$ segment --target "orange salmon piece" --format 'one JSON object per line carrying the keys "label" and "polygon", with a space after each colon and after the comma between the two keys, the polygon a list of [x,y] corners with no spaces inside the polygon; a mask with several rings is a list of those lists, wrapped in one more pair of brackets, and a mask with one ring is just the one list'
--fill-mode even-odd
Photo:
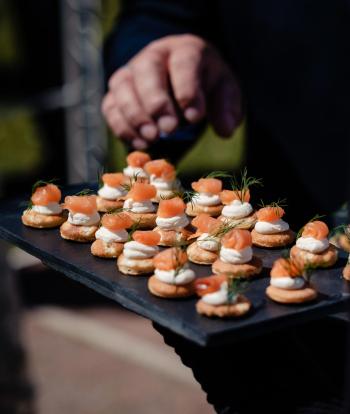
{"label": "orange salmon piece", "polygon": [[164,159],[159,159],[157,160],[149,161],[144,165],[144,169],[149,175],[153,175],[157,177],[157,178],[161,178],[168,181],[174,180],[176,174],[175,173],[175,169],[173,165],[168,162]]}
{"label": "orange salmon piece", "polygon": [[252,238],[251,234],[248,230],[238,229],[231,229],[222,239],[222,244],[224,247],[233,249],[237,250],[241,250],[247,247],[252,245]]}
{"label": "orange salmon piece", "polygon": [[58,203],[60,201],[61,197],[61,192],[59,188],[54,184],[50,184],[52,183],[46,185],[38,187],[34,192],[31,197],[31,200],[34,205],[39,205],[46,206],[50,203],[54,202]]}
{"label": "orange salmon piece", "polygon": [[159,233],[154,231],[135,231],[132,236],[133,240],[134,240],[142,244],[152,246],[156,246],[159,242],[161,237]]}
{"label": "orange salmon piece", "polygon": [[213,178],[200,178],[197,182],[193,182],[191,185],[193,189],[197,192],[207,193],[218,194],[222,191],[222,184],[221,180]]}
{"label": "orange salmon piece", "polygon": [[281,219],[285,213],[284,209],[280,207],[275,207],[270,206],[259,209],[256,213],[259,221],[273,222],[274,221]]}
{"label": "orange salmon piece", "polygon": [[133,221],[127,214],[123,213],[118,213],[120,214],[107,214],[103,215],[101,222],[102,226],[112,231],[117,231],[122,229],[126,229],[132,226],[133,222]]}
{"label": "orange salmon piece", "polygon": [[319,221],[314,221],[306,224],[303,230],[302,235],[304,237],[312,237],[319,240],[326,238],[328,237],[329,231],[328,227],[325,222]]}
{"label": "orange salmon piece", "polygon": [[211,233],[218,229],[222,224],[220,221],[204,213],[201,213],[192,220],[191,224],[195,227],[197,228],[200,233]]}
{"label": "orange salmon piece", "polygon": [[271,277],[296,277],[301,275],[301,270],[297,264],[297,263],[293,261],[290,259],[280,258],[275,261],[273,265],[270,273]]}
{"label": "orange salmon piece", "polygon": [[142,182],[135,182],[127,195],[127,198],[130,198],[138,202],[149,200],[155,197],[157,193],[157,191],[156,187],[150,184]]}
{"label": "orange salmon piece", "polygon": [[[236,200],[241,201],[242,195],[242,191],[240,190],[224,190],[220,193],[220,197],[222,204],[227,205],[231,204],[234,200]],[[250,200],[250,193],[249,189],[248,189],[244,191],[244,196],[243,201],[245,202],[249,202]]]}
{"label": "orange salmon piece", "polygon": [[127,156],[126,161],[127,159],[127,164],[132,167],[138,167],[142,168],[147,162],[151,160],[150,156],[148,154],[141,151],[133,151]]}
{"label": "orange salmon piece", "polygon": [[64,203],[64,207],[74,213],[80,213],[90,215],[96,212],[97,210],[96,199],[96,195],[87,195],[83,196],[66,196],[65,199]]}
{"label": "orange salmon piece", "polygon": [[167,218],[177,216],[184,214],[184,212],[186,208],[186,206],[183,200],[179,197],[175,197],[171,199],[168,199],[160,200],[158,209],[157,213],[158,217],[165,218]]}
{"label": "orange salmon piece", "polygon": [[201,297],[207,294],[215,292],[219,290],[220,290],[221,284],[226,281],[227,281],[227,276],[225,275],[213,275],[208,277],[196,279],[195,282],[195,288],[197,295]]}
{"label": "orange salmon piece", "polygon": [[124,174],[119,172],[117,173],[106,173],[102,175],[102,180],[104,184],[106,184],[111,187],[119,187],[127,182],[127,178],[123,175]]}
{"label": "orange salmon piece", "polygon": [[153,260],[155,268],[162,270],[172,270],[182,266],[186,263],[188,259],[186,252],[180,249],[174,247],[164,250],[156,255]]}

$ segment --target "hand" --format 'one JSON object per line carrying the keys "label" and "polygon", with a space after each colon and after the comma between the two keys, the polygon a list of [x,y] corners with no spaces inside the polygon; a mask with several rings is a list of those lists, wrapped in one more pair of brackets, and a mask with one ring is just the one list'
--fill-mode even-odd
{"label": "hand", "polygon": [[241,121],[242,117],[240,88],[233,74],[214,47],[209,44],[199,37],[191,35],[171,35],[151,43],[132,58],[126,66],[119,69],[112,75],[109,81],[109,90],[103,99],[102,111],[109,125],[115,134],[124,140],[131,142],[133,147],[139,149],[147,148],[150,142],[158,137],[160,132],[170,133],[175,130],[179,122],[179,111],[189,123],[196,123],[206,116],[219,136],[229,137]]}

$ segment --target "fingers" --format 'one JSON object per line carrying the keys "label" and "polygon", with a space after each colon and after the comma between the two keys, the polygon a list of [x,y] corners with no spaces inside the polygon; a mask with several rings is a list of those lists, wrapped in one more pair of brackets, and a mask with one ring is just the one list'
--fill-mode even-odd
{"label": "fingers", "polygon": [[223,138],[227,138],[231,137],[234,131],[238,126],[242,120],[242,110],[241,95],[239,87],[237,83],[231,74],[226,74],[220,78],[212,89],[210,94],[209,101],[210,103],[208,111],[208,115],[210,122],[211,122],[216,133]]}
{"label": "fingers", "polygon": [[156,121],[159,131],[167,133],[174,131],[178,124],[178,120],[173,102],[169,92],[168,81],[167,66],[166,62],[167,56],[159,50],[155,51],[151,49],[138,58],[137,57],[130,62],[130,67],[133,76],[136,92],[140,100],[142,105],[146,110],[148,115]]}
{"label": "fingers", "polygon": [[174,50],[169,59],[169,74],[174,95],[175,98],[185,117],[189,122],[194,123],[200,121],[205,115],[206,110],[205,97],[201,83],[202,79],[203,59],[203,54],[199,45],[190,44],[189,46],[185,46]]}

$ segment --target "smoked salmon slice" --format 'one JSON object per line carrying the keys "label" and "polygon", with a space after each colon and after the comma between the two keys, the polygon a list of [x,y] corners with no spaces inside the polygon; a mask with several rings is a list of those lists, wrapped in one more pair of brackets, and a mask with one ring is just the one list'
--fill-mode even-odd
{"label": "smoked salmon slice", "polygon": [[102,179],[103,183],[111,187],[119,187],[126,183],[127,182],[127,178],[121,173],[117,172],[119,173],[106,173],[102,175]]}
{"label": "smoked salmon slice", "polygon": [[67,196],[65,197],[64,206],[65,208],[74,213],[80,213],[88,215],[90,215],[96,212],[97,210],[96,199],[96,195],[85,195],[83,196]]}
{"label": "smoked salmon slice", "polygon": [[272,268],[270,273],[271,277],[296,277],[301,275],[301,270],[299,266],[298,266],[296,262],[290,259],[280,258],[275,261]]}
{"label": "smoked salmon slice", "polygon": [[302,233],[302,237],[311,237],[320,240],[328,237],[329,231],[328,227],[324,222],[320,221],[313,221],[308,223],[307,223],[304,228]]}
{"label": "smoked salmon slice", "polygon": [[250,200],[250,193],[249,189],[248,189],[244,191],[238,190],[224,190],[220,193],[220,197],[222,204],[227,205],[231,204],[234,200],[242,201],[242,197],[244,202],[249,202]]}
{"label": "smoked salmon slice", "polygon": [[231,229],[222,239],[222,244],[225,248],[229,248],[237,250],[241,250],[247,247],[252,245],[252,238],[251,234],[248,230],[238,229]]}
{"label": "smoked salmon slice", "polygon": [[127,156],[126,161],[127,159],[127,164],[132,167],[138,167],[142,168],[147,162],[151,160],[150,156],[148,154],[141,151],[133,151]]}
{"label": "smoked salmon slice", "polygon": [[54,184],[51,184],[51,183],[46,185],[38,187],[34,192],[31,197],[31,200],[34,205],[39,205],[46,206],[50,203],[56,202],[54,203],[56,203],[60,202],[61,196],[61,192],[59,188]]}
{"label": "smoked salmon slice", "polygon": [[152,246],[156,246],[159,242],[161,237],[159,233],[154,231],[135,231],[132,235],[133,240],[134,240],[142,244]]}
{"label": "smoked salmon slice", "polygon": [[186,208],[186,206],[183,200],[179,197],[175,197],[171,199],[167,199],[161,200],[160,199],[159,206],[157,213],[158,217],[164,218],[168,218],[183,215]]}
{"label": "smoked salmon slice", "polygon": [[101,222],[102,226],[112,231],[116,231],[124,229],[126,229],[132,226],[133,222],[133,220],[127,214],[123,213],[118,213],[120,214],[105,214],[102,218]]}
{"label": "smoked salmon slice", "polygon": [[219,194],[222,190],[222,184],[221,180],[213,178],[201,178],[197,181],[192,183],[191,185],[192,187],[196,192],[203,193]]}
{"label": "smoked salmon slice", "polygon": [[153,260],[155,268],[162,270],[173,270],[184,265],[188,260],[186,252],[178,248],[175,247],[164,250],[156,255]]}
{"label": "smoked salmon slice", "polygon": [[141,182],[135,182],[127,195],[127,198],[130,199],[130,198],[135,201],[138,202],[149,200],[155,197],[157,193],[157,191],[156,187],[150,184]]}
{"label": "smoked salmon slice", "polygon": [[198,229],[198,233],[209,233],[209,234],[216,231],[222,224],[220,221],[204,213],[201,213],[192,220],[191,224]]}
{"label": "smoked salmon slice", "polygon": [[225,275],[213,275],[208,277],[202,278],[195,280],[195,288],[197,295],[201,297],[207,294],[215,292],[219,290],[220,290],[221,284],[226,281],[227,281],[227,276]]}
{"label": "smoked salmon slice", "polygon": [[284,209],[278,206],[267,206],[269,207],[264,207],[260,209],[256,212],[259,221],[263,221],[270,222],[276,221],[282,218],[285,213]]}
{"label": "smoked salmon slice", "polygon": [[159,160],[155,160],[147,162],[144,166],[144,170],[150,175],[154,175],[155,177],[165,179],[163,180],[169,181],[174,180],[176,174],[175,173],[175,169],[173,165],[168,162],[164,159],[157,159]]}

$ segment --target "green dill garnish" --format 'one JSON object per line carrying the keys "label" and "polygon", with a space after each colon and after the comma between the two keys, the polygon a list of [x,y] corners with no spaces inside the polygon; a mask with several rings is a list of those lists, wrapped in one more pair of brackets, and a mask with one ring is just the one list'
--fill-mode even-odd
{"label": "green dill garnish", "polygon": [[227,172],[228,171],[223,171],[217,170],[219,171],[214,171],[202,177],[202,178],[206,179],[215,178],[232,178],[232,175]]}
{"label": "green dill garnish", "polygon": [[141,218],[138,219],[138,220],[133,223],[129,230],[128,239],[128,241],[131,241],[132,239],[133,233],[138,230],[139,227],[141,222]]}
{"label": "green dill garnish", "polygon": [[325,215],[321,215],[317,214],[309,220],[298,232],[296,236],[296,239],[300,238],[302,234],[302,232],[303,232],[306,225],[307,224],[320,219],[321,218],[325,217]]}
{"label": "green dill garnish", "polygon": [[228,300],[228,304],[229,304],[235,301],[236,297],[246,291],[249,283],[246,278],[234,276],[231,274],[227,274],[228,296],[227,294]]}
{"label": "green dill garnish", "polygon": [[261,178],[249,177],[248,175],[247,168],[245,167],[238,178],[235,174],[232,178],[231,183],[232,190],[236,192],[239,197],[241,202],[243,203],[246,195],[249,190],[249,188],[255,185],[256,186],[263,186],[263,183]]}
{"label": "green dill garnish", "polygon": [[97,177],[98,189],[102,188],[104,185],[104,181],[103,183],[102,177],[106,171],[105,167],[102,167],[98,169],[97,173]]}
{"label": "green dill garnish", "polygon": [[[57,178],[53,178],[53,179],[47,181],[45,180],[39,180],[35,182],[32,186],[31,192],[32,196],[36,190],[40,187],[43,187],[49,184],[53,184],[59,180]],[[33,205],[31,198],[26,202],[20,203],[28,210],[32,209]],[[55,185],[58,187],[59,187],[56,183]]]}
{"label": "green dill garnish", "polygon": [[94,193],[93,190],[86,188],[74,194],[74,196],[81,196],[92,195]]}

